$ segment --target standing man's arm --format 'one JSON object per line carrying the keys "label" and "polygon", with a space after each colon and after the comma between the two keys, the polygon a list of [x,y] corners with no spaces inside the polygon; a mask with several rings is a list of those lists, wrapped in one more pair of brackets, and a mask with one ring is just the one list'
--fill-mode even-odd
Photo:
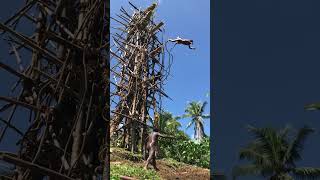
{"label": "standing man's arm", "polygon": [[173,136],[166,135],[164,134],[158,133],[159,138],[160,137],[169,138],[176,138]]}

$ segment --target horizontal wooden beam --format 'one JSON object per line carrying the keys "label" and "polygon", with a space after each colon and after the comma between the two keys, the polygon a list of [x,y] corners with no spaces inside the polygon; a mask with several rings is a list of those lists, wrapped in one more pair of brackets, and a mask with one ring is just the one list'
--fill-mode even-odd
{"label": "horizontal wooden beam", "polygon": [[37,110],[41,111],[41,109],[36,106],[32,105],[29,104],[18,100],[2,96],[0,96],[0,100],[6,101],[11,103],[14,104],[19,105],[25,107],[29,109]]}
{"label": "horizontal wooden beam", "polygon": [[55,177],[62,180],[76,180],[72,178],[57,172],[52,170],[38,165],[21,159],[14,157],[8,155],[3,153],[0,153],[0,160],[6,161],[6,162],[15,164],[15,165],[26,168],[30,169],[31,171],[35,171],[44,175],[50,176],[51,177]]}
{"label": "horizontal wooden beam", "polygon": [[38,51],[44,55],[46,55],[48,57],[47,59],[59,64],[63,64],[63,61],[62,61],[47,50],[42,48],[43,47],[38,46],[37,43],[25,36],[17,32],[11,28],[1,23],[0,24],[0,29],[1,29],[8,32],[20,40],[24,43],[32,48],[36,49]]}

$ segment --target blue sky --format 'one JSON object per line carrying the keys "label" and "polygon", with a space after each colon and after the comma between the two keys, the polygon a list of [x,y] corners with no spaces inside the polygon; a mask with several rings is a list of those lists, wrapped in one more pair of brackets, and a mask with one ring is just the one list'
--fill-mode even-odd
{"label": "blue sky", "polygon": [[[0,68],[0,96],[4,96],[8,95],[13,96],[17,93],[15,92],[14,94],[10,93],[10,89],[17,79],[17,77],[10,74],[4,70]],[[24,2],[17,0],[12,0],[7,2],[2,6],[0,6],[0,21],[2,23],[10,17],[16,10],[21,8],[24,4]],[[21,137],[15,132],[9,128],[7,131],[8,132],[1,143],[0,142],[0,147],[1,151],[13,151],[17,149],[16,140]],[[7,42],[2,39],[0,41],[0,61],[13,67],[17,66],[16,65],[16,59],[14,55],[10,56],[8,53],[10,49],[8,46]],[[20,113],[15,114],[11,124],[14,124],[21,130],[25,131],[27,128],[27,123],[21,123],[25,118],[28,111],[24,108],[18,106],[17,111]],[[29,36],[31,33],[31,28],[30,24],[26,23],[22,23],[17,26],[17,31],[27,33]],[[29,63],[30,53],[25,53],[27,51],[23,50],[19,53],[22,58],[22,62],[24,66]],[[0,117],[7,118],[9,112],[3,112]],[[0,106],[6,103],[4,101],[0,101]],[[5,127],[3,123],[1,123],[1,127]]]}
{"label": "blue sky", "polygon": [[[208,105],[205,113],[210,115],[210,98],[205,95],[210,91],[210,0],[204,0],[199,1],[193,0],[162,0],[158,1],[142,0],[129,1],[138,7],[145,8],[155,2],[160,2],[156,14],[156,20],[165,22],[165,32],[164,36],[165,40],[169,38],[176,38],[177,36],[188,39],[193,39],[196,50],[189,49],[185,46],[176,46],[173,51],[174,58],[170,76],[166,84],[165,89],[167,93],[174,101],[167,99],[163,101],[164,109],[167,110],[175,115],[182,115],[186,106],[188,101],[208,101]],[[127,0],[111,0],[111,16],[114,17],[115,13],[119,13],[119,10],[122,5],[126,9],[130,8]],[[210,121],[208,118],[205,122],[205,133],[210,136]],[[186,119],[181,121],[184,130],[189,121]],[[193,127],[191,127],[186,131],[191,137],[193,134]]]}

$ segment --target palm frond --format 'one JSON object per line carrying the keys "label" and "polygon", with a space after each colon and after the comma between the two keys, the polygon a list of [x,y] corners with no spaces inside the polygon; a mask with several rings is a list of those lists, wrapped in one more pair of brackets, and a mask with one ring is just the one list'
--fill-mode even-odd
{"label": "palm frond", "polygon": [[204,119],[206,119],[210,118],[210,115],[209,114],[204,114],[206,115],[202,115],[203,120]]}
{"label": "palm frond", "polygon": [[264,162],[266,158],[262,153],[255,151],[255,149],[245,148],[244,148],[240,150],[239,154],[239,158],[242,159],[252,160],[262,163]]}
{"label": "palm frond", "polygon": [[268,142],[270,139],[271,135],[275,133],[272,129],[268,128],[256,128],[250,125],[248,125],[247,128],[250,133],[255,137],[256,141],[263,143],[268,143]]}
{"label": "palm frond", "polygon": [[186,109],[185,110],[186,113],[188,114],[197,115],[199,112],[200,108],[200,104],[194,101],[190,103],[189,103]]}
{"label": "palm frond", "polygon": [[290,125],[286,125],[283,129],[280,129],[278,133],[279,135],[280,136],[284,138],[286,138],[290,131],[292,131],[292,127]]}
{"label": "palm frond", "polygon": [[184,114],[180,117],[182,118],[178,118],[181,119],[188,118],[192,117],[192,114]]}
{"label": "palm frond", "polygon": [[308,136],[310,134],[314,132],[314,129],[306,127],[301,128],[297,134],[297,135],[294,140],[293,140],[289,146],[285,155],[284,154],[283,162],[290,160],[297,160],[301,158],[300,155],[301,151],[303,147],[303,144]]}
{"label": "palm frond", "polygon": [[260,144],[261,151],[263,151],[275,165],[278,165],[282,163],[281,150],[282,148],[283,150],[283,141],[278,135],[275,129],[271,128],[256,128],[252,126],[248,126],[248,130],[253,134],[257,142],[261,143]]}
{"label": "palm frond", "polygon": [[204,113],[205,107],[207,106],[208,102],[206,101],[203,103],[202,104],[200,110],[200,114]]}
{"label": "palm frond", "polygon": [[187,127],[187,129],[191,127],[191,126],[194,122],[195,121],[190,121],[187,126],[186,129]]}
{"label": "palm frond", "polygon": [[290,174],[303,179],[320,179],[320,168],[310,168],[312,167],[296,168],[295,162],[300,156],[301,151],[303,148],[303,144],[306,139],[314,130],[305,126],[299,130],[292,140],[290,133],[291,127],[287,126],[285,129],[278,130],[271,128],[256,128],[252,126],[248,126],[249,132],[253,134],[255,138],[255,140],[249,144],[239,152],[240,159],[245,159],[250,161],[252,164],[243,168],[237,168],[234,171],[234,177],[238,174],[242,175],[255,174],[259,174],[263,176],[267,176],[271,179],[288,179]]}
{"label": "palm frond", "polygon": [[304,107],[305,110],[311,110],[309,111],[316,110],[320,110],[320,103],[311,103],[313,104],[309,104]]}
{"label": "palm frond", "polygon": [[175,120],[176,119],[171,119],[171,120],[166,122],[166,126],[173,127],[171,126],[176,127],[181,127],[181,123]]}
{"label": "palm frond", "polygon": [[255,165],[245,165],[241,166],[237,166],[233,168],[232,173],[233,179],[237,178],[235,177],[250,175],[259,175],[261,173],[261,169]]}
{"label": "palm frond", "polygon": [[294,168],[292,171],[292,172],[297,178],[304,179],[313,179],[318,178],[316,179],[320,178],[320,168],[304,167],[300,167],[302,168]]}

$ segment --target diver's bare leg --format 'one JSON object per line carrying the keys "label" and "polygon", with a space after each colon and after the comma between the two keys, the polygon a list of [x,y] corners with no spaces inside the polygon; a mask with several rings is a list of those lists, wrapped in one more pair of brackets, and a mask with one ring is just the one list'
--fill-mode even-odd
{"label": "diver's bare leg", "polygon": [[196,49],[193,47],[190,46],[192,45],[189,45],[189,49]]}

